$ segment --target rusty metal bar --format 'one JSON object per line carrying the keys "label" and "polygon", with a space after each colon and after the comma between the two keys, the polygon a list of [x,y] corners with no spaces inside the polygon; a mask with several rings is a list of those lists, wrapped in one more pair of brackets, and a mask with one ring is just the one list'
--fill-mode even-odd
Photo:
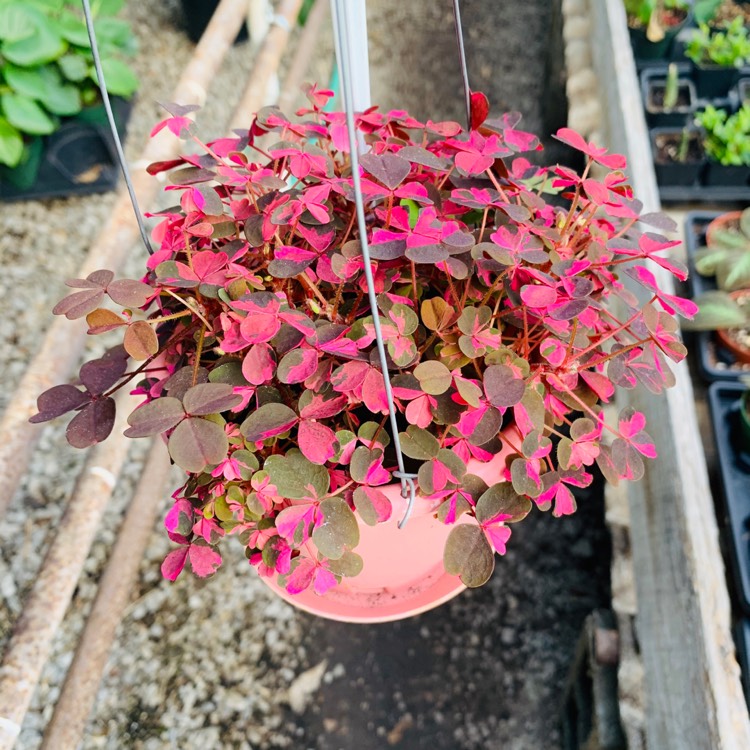
{"label": "rusty metal bar", "polygon": [[277,71],[284,51],[288,43],[290,34],[296,22],[303,0],[283,0],[255,60],[250,83],[247,87],[239,104],[230,120],[230,129],[239,128],[248,128],[255,113],[266,104],[268,82]]}
{"label": "rusty metal bar", "polygon": [[101,519],[107,505],[128,451],[129,443],[121,434],[126,425],[126,417],[139,400],[120,390],[117,397],[117,416],[113,431],[120,438],[101,443],[92,449],[57,529],[54,542],[49,548],[10,640],[0,671],[0,750],[9,750],[13,747],[50,650],[52,641],[71,599]]}
{"label": "rusty metal bar", "polygon": [[130,595],[158,512],[162,505],[158,499],[168,477],[170,466],[166,448],[159,439],[152,441],[151,451],[142,476],[130,505],[103,575],[89,616],[64,683],[51,720],[46,729],[41,750],[75,750],[79,747],[114,637]]}
{"label": "rusty metal bar", "polygon": [[[58,318],[50,326],[37,354],[26,371],[3,416],[0,426],[0,474],[3,478],[3,487],[0,493],[0,517],[7,510],[41,430],[27,421],[35,411],[36,398],[41,392],[63,380],[74,367],[84,346],[86,326],[84,320],[73,322]],[[172,95],[172,99],[181,103],[203,103],[207,89],[246,17],[249,0],[222,0]],[[92,246],[77,276],[82,277],[99,268],[118,270],[139,235],[127,192],[122,190],[113,209],[111,217]],[[145,165],[151,162],[173,158],[179,151],[178,139],[166,136],[150,140],[138,162]],[[141,168],[133,172],[133,181],[139,202],[144,206],[152,202],[158,190],[158,182]]]}
{"label": "rusty metal bar", "polygon": [[309,68],[310,61],[314,53],[317,40],[323,23],[329,14],[330,6],[328,0],[316,0],[307,17],[305,25],[295,46],[295,52],[284,81],[279,99],[279,108],[286,114],[290,114],[286,111],[292,106],[294,99],[299,92],[299,87]]}

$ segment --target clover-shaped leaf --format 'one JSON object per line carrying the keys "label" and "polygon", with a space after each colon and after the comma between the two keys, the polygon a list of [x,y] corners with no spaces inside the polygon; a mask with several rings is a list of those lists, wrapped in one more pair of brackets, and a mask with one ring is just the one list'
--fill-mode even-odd
{"label": "clover-shaped leaf", "polygon": [[340,559],[346,551],[350,550],[359,543],[359,527],[355,516],[348,504],[341,497],[326,498],[320,503],[319,511],[323,518],[323,522],[315,528],[312,534],[312,541],[324,557],[334,560]]}
{"label": "clover-shaped leaf", "polygon": [[271,482],[276,488],[278,493],[281,497],[293,500],[301,500],[312,497],[322,498],[328,491],[330,484],[330,478],[328,472],[324,467],[316,465],[303,456],[299,450],[292,449],[285,455],[273,455],[268,457],[264,464],[264,470],[268,473]]}
{"label": "clover-shaped leaf", "polygon": [[392,506],[391,502],[383,492],[374,487],[364,486],[360,486],[354,491],[353,498],[355,507],[360,516],[367,525],[374,526],[378,523],[385,522],[391,517],[392,511]]}
{"label": "clover-shaped leaf", "polygon": [[189,388],[183,397],[183,405],[186,412],[191,415],[198,416],[218,413],[226,411],[237,405],[242,401],[242,397],[234,393],[230,384],[210,382],[196,385]]}
{"label": "clover-shaped leaf", "polygon": [[368,153],[360,156],[360,162],[364,169],[376,178],[384,185],[391,190],[395,190],[404,180],[409,175],[411,168],[410,162],[393,153],[386,153],[379,155]]}
{"label": "clover-shaped leaf", "polygon": [[429,460],[437,455],[440,448],[439,442],[432,434],[425,430],[414,425],[410,425],[407,429],[405,433],[399,433],[400,440],[403,453],[411,458],[422,460]]}
{"label": "clover-shaped leaf", "polygon": [[492,405],[498,407],[509,407],[521,402],[526,391],[526,382],[517,376],[511,368],[505,365],[490,365],[484,372],[484,388],[486,396]]}
{"label": "clover-shaped leaf", "polygon": [[446,392],[452,383],[452,375],[446,366],[435,359],[419,363],[414,370],[414,375],[417,379],[423,392],[432,395],[440,395]]}
{"label": "clover-shaped leaf", "polygon": [[327,567],[334,575],[344,577],[355,577],[361,573],[364,565],[362,557],[356,553],[346,550],[342,556],[338,559],[329,559]]}
{"label": "clover-shaped leaf", "polygon": [[159,349],[159,345],[157,336],[152,326],[146,321],[141,320],[131,323],[127,329],[123,341],[126,350],[131,357],[138,361],[145,360],[157,353]]}
{"label": "clover-shaped leaf", "polygon": [[298,420],[297,414],[286,405],[278,403],[268,403],[261,406],[246,419],[240,426],[240,433],[250,442],[259,442],[283,433],[291,429]]}
{"label": "clover-shaped leaf", "polygon": [[116,407],[114,399],[110,397],[94,400],[81,410],[70,422],[66,431],[66,438],[69,444],[77,448],[85,448],[105,440],[111,432],[114,424],[116,413]]}
{"label": "clover-shaped leaf", "polygon": [[455,314],[454,310],[443,298],[437,297],[423,301],[420,310],[422,321],[427,329],[434,331],[438,331],[447,327]]}
{"label": "clover-shaped leaf", "polygon": [[478,526],[471,524],[462,524],[452,530],[446,542],[443,559],[445,571],[452,575],[458,575],[466,587],[478,587],[487,582],[492,574],[494,567],[494,553],[486,538],[484,531]]}
{"label": "clover-shaped leaf", "polygon": [[147,437],[165,432],[174,427],[186,416],[182,403],[176,398],[170,397],[161,397],[141,406],[130,414],[127,421],[130,426],[124,433],[127,437],[134,438]]}
{"label": "clover-shaped leaf", "polygon": [[448,486],[458,486],[466,472],[466,467],[461,458],[452,451],[447,449],[440,449],[437,453],[436,457],[422,464],[418,472],[418,480],[420,488],[424,494],[429,496],[436,492],[440,492]]}
{"label": "clover-shaped leaf", "polygon": [[515,492],[512,484],[505,482],[500,482],[491,486],[479,499],[476,506],[476,519],[481,523],[494,521],[515,522],[522,520],[530,512],[532,505],[530,499]]}
{"label": "clover-shaped leaf", "polygon": [[197,473],[204,471],[206,467],[220,463],[226,456],[229,448],[228,439],[222,426],[209,420],[197,417],[191,417],[183,420],[176,426],[169,439],[168,446],[170,455],[176,464],[187,471]]}
{"label": "clover-shaped leaf", "polygon": [[39,423],[53,419],[86,404],[89,400],[89,396],[73,385],[63,384],[51,388],[41,393],[37,399],[37,405],[38,413],[30,418],[30,423]]}

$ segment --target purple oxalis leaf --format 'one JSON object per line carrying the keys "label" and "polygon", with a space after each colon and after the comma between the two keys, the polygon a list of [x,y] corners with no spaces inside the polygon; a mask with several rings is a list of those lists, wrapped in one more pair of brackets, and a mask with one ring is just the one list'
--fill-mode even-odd
{"label": "purple oxalis leaf", "polygon": [[505,365],[492,365],[485,370],[484,377],[484,389],[488,399],[493,406],[502,407],[509,407],[519,403],[522,399],[526,389],[525,381],[521,378],[517,377],[511,368]]}
{"label": "purple oxalis leaf", "polygon": [[360,156],[360,163],[366,170],[383,184],[391,190],[395,190],[406,178],[409,175],[411,168],[409,161],[395,154],[389,153],[378,155],[367,153]]}
{"label": "purple oxalis leaf", "polygon": [[111,432],[115,421],[116,409],[114,398],[108,397],[94,400],[85,407],[71,420],[66,431],[66,438],[69,444],[77,448],[84,448],[89,447],[105,440]]}
{"label": "purple oxalis leaf", "polygon": [[202,416],[227,411],[241,402],[241,396],[235,394],[232,386],[224,383],[205,383],[193,386],[186,392],[183,398],[183,405],[186,412],[194,416]]}
{"label": "purple oxalis leaf", "polygon": [[125,430],[124,435],[131,438],[147,437],[165,432],[178,424],[185,416],[185,411],[180,401],[172,397],[162,397],[141,406],[129,415],[128,420],[129,428]]}
{"label": "purple oxalis leaf", "polygon": [[73,385],[63,384],[51,388],[43,392],[37,399],[37,406],[38,412],[28,420],[32,423],[40,423],[50,420],[75,409],[88,402],[91,398]]}

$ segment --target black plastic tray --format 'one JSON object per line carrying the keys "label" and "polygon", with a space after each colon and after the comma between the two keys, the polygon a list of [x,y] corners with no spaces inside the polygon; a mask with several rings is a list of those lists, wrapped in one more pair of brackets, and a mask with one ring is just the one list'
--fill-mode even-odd
{"label": "black plastic tray", "polygon": [[[737,361],[733,355],[716,342],[716,338],[712,332],[698,332],[689,335],[695,343],[695,350],[698,356],[699,368],[703,377],[709,382],[718,381],[736,382],[740,376],[750,374],[749,370],[733,368]],[[694,260],[697,250],[705,241],[705,229],[712,220],[726,212],[706,211],[695,211],[687,214],[685,221],[685,240],[687,259],[689,270],[688,287],[693,298],[707,291],[716,290],[715,279],[701,276],[695,269]]]}
{"label": "black plastic tray", "polygon": [[[86,121],[71,117],[57,131],[44,139],[41,161],[35,182],[29,187],[21,188],[0,176],[0,201],[8,202],[45,199],[57,197],[80,196],[106,192],[116,187],[120,172],[114,140],[108,123]],[[120,138],[124,140],[128,120],[132,110],[132,102],[113,97],[112,104]]]}
{"label": "black plastic tray", "polygon": [[730,535],[729,551],[735,578],[739,604],[745,614],[750,614],[750,453],[739,448],[741,426],[739,409],[740,397],[747,388],[742,384],[716,382],[709,387],[708,394],[718,458],[725,507]]}
{"label": "black plastic tray", "polygon": [[659,186],[659,192],[660,200],[664,203],[703,202],[750,202],[750,188],[696,185],[686,186]]}
{"label": "black plastic tray", "polygon": [[750,618],[744,616],[736,624],[734,630],[735,642],[737,650],[737,656],[742,675],[742,680],[746,701],[750,707]]}

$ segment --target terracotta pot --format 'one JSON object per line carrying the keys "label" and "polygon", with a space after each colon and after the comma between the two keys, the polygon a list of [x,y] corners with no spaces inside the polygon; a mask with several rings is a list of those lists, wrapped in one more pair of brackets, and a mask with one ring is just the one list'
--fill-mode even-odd
{"label": "terracotta pot", "polygon": [[[306,612],[329,619],[353,623],[375,623],[399,620],[425,612],[450,600],[466,588],[457,576],[447,574],[443,567],[443,548],[453,525],[442,524],[433,515],[439,503],[417,497],[411,517],[402,529],[397,528],[408,503],[401,496],[401,483],[395,483],[380,488],[393,503],[393,512],[389,521],[374,526],[360,525],[360,542],[355,550],[364,560],[364,570],[355,578],[344,578],[341,583],[322,596],[315,594],[312,587],[299,594],[292,595],[279,585],[275,577],[260,579],[285,601]],[[511,449],[507,448],[488,462],[469,461],[468,472],[481,477],[490,485],[498,482]],[[463,515],[457,523],[471,523],[476,521]]]}
{"label": "terracotta pot", "polygon": [[718,216],[709,223],[706,229],[706,244],[709,245],[712,243],[712,236],[715,231],[731,228],[733,226],[739,227],[742,211],[737,211],[725,212]]}
{"label": "terracotta pot", "polygon": [[[728,350],[739,362],[746,363],[750,363],[750,348],[743,345],[736,341],[731,335],[731,331],[726,329],[717,329],[716,334],[721,346]],[[750,289],[742,289],[730,292],[730,296],[736,300],[747,297],[750,298]]]}

